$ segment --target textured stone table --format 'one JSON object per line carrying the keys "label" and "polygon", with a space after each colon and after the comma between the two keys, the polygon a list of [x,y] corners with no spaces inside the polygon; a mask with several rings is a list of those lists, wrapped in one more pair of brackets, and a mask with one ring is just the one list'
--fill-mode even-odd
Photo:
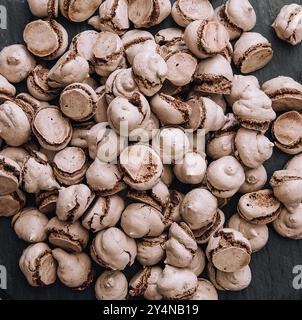
{"label": "textured stone table", "polygon": [[[220,293],[220,299],[302,299],[302,290],[294,290],[292,285],[293,277],[292,270],[295,265],[302,265],[302,241],[292,241],[281,238],[270,226],[270,237],[268,245],[260,252],[253,255],[251,264],[253,279],[250,287],[242,292],[234,293]],[[9,219],[0,218],[0,265],[5,265],[8,272],[8,285],[7,294],[16,299],[94,299],[94,293],[92,287],[84,292],[78,293],[64,287],[57,281],[55,285],[47,288],[31,288],[26,282],[18,266],[18,260],[26,244],[17,238],[11,228]],[[261,33],[271,41],[275,50],[274,58],[270,65],[254,74],[259,78],[261,83],[279,75],[290,76],[296,79],[300,79],[302,62],[302,46],[292,47],[281,41],[274,34],[271,24],[282,6],[294,1],[285,0],[250,0],[256,11],[258,20],[255,30]],[[22,34],[25,24],[32,19],[25,0],[0,0],[0,5],[5,5],[8,12],[8,30],[0,30],[0,49],[7,45],[18,43],[22,43]],[[275,170],[282,168],[289,157],[276,150],[272,159],[265,164],[269,175]],[[63,19],[59,20],[68,29],[70,38],[79,32],[88,28],[86,24],[71,24]],[[235,212],[238,199],[234,199],[224,211],[228,217]],[[166,20],[161,26],[154,28],[154,31],[164,27],[173,26],[172,20]],[[129,279],[139,267],[136,266],[130,270],[125,270]],[[215,1],[211,1],[216,8],[222,1]],[[20,85],[17,90],[21,90],[25,87]],[[97,268],[98,275],[102,270]]]}

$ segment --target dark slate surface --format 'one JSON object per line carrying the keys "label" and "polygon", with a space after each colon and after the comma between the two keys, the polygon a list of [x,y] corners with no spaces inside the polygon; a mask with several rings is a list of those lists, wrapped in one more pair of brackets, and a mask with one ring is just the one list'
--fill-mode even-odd
{"label": "dark slate surface", "polygon": [[[253,255],[251,265],[253,276],[252,284],[248,289],[237,293],[220,293],[220,299],[302,299],[302,290],[294,290],[292,286],[293,277],[292,270],[295,265],[302,265],[302,241],[292,241],[284,239],[277,235],[270,226],[270,237],[268,245],[260,252]],[[59,282],[49,288],[31,288],[26,282],[18,267],[18,260],[26,244],[17,239],[11,228],[9,219],[0,218],[0,265],[5,265],[8,271],[8,285],[7,294],[16,299],[94,299],[93,289],[91,288],[82,293],[78,293],[62,286]],[[271,27],[273,21],[281,7],[292,2],[291,0],[250,0],[257,12],[258,21],[255,30],[261,33],[271,41],[275,50],[274,58],[270,65],[254,74],[259,78],[261,83],[278,75],[284,75],[299,79],[301,75],[302,55],[301,46],[292,47],[278,40]],[[5,5],[8,12],[8,30],[0,30],[0,49],[7,45],[18,43],[22,43],[22,34],[25,24],[32,19],[25,0],[0,0],[0,5]],[[276,150],[272,159],[265,164],[270,176],[274,170],[281,169],[289,157]],[[70,38],[81,31],[87,29],[87,24],[71,24],[63,19],[59,20],[68,29]],[[234,199],[225,210],[227,217],[235,212],[238,199]],[[154,32],[160,28],[173,25],[172,20],[167,20],[159,27],[154,28]],[[129,278],[134,274],[138,266],[126,271]],[[216,8],[223,1],[211,1]],[[97,268],[97,275],[102,271]],[[19,91],[24,87],[19,86]]]}

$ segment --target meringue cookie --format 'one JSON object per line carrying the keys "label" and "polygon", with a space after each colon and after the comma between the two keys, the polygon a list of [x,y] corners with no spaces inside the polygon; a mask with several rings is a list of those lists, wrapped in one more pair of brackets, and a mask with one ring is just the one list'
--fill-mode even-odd
{"label": "meringue cookie", "polygon": [[163,217],[161,212],[150,206],[144,204],[138,203],[131,203],[123,212],[121,218],[121,226],[125,233],[132,238],[136,239],[146,237],[156,237],[161,235],[164,230],[165,226],[163,222]]}
{"label": "meringue cookie", "polygon": [[214,283],[215,287],[219,290],[228,291],[240,291],[246,289],[250,285],[252,278],[251,270],[249,266],[246,266],[239,270],[234,272],[224,272],[217,269],[210,263],[208,266],[208,272],[210,280]]}
{"label": "meringue cookie", "polygon": [[282,236],[286,238],[295,239],[293,240],[298,240],[302,239],[302,219],[301,221],[302,213],[302,205],[300,204],[296,209],[289,212],[284,206],[281,210],[279,217],[273,222],[273,226],[276,231]]}
{"label": "meringue cookie", "polygon": [[297,4],[290,4],[282,7],[274,23],[273,22],[273,27],[275,30],[278,37],[282,40],[286,41],[292,45],[298,45],[302,40],[302,6]]}
{"label": "meringue cookie", "polygon": [[239,192],[243,194],[258,191],[262,189],[266,183],[267,181],[267,174],[266,170],[263,165],[262,165],[257,168],[253,169],[247,168],[245,170],[245,183],[240,187]]}
{"label": "meringue cookie", "polygon": [[161,276],[158,281],[158,285],[157,285],[159,293],[163,296],[164,299],[171,300],[186,300],[192,298],[197,290],[198,285],[198,281],[197,277],[191,270],[178,268],[172,266],[166,265],[163,271]]}
{"label": "meringue cookie", "polygon": [[207,0],[179,0],[174,3],[172,10],[172,16],[175,22],[181,27],[185,27],[195,20],[200,20],[211,19],[214,15],[214,10],[212,4]]}
{"label": "meringue cookie", "polygon": [[216,196],[222,198],[228,198],[233,196],[239,189],[245,180],[245,176],[244,171],[241,165],[234,157],[230,156],[226,156],[219,159],[211,163],[208,168],[207,175],[207,184],[210,191]]}
{"label": "meringue cookie", "polygon": [[204,59],[218,54],[224,51],[227,46],[229,41],[229,37],[228,33],[224,27],[218,21],[204,20],[197,20],[192,22],[187,26],[185,31],[184,38],[186,45],[195,56],[200,59]]}
{"label": "meringue cookie", "polygon": [[198,285],[197,290],[193,296],[190,300],[195,300],[195,301],[199,300],[201,301],[205,301],[209,300],[210,301],[214,301],[218,300],[218,296],[217,292],[215,288],[211,282],[205,279],[198,279]]}
{"label": "meringue cookie", "polygon": [[225,4],[219,7],[215,11],[216,17],[225,27],[229,33],[230,39],[233,40],[239,37],[243,33],[241,32],[246,32],[251,30],[255,27],[256,23],[256,14],[253,8],[248,0],[228,0]]}
{"label": "meringue cookie", "polygon": [[10,83],[9,82],[5,77],[0,74],[0,94],[6,95],[12,97],[16,95],[16,88]]}
{"label": "meringue cookie", "polygon": [[267,243],[269,238],[269,234],[268,227],[265,225],[256,225],[246,221],[237,214],[234,214],[229,220],[227,224],[229,228],[235,229],[236,230],[242,233],[246,239],[248,239],[251,245],[253,253],[260,251]]}
{"label": "meringue cookie", "polygon": [[57,271],[57,266],[51,250],[47,244],[43,243],[39,243],[28,246],[23,252],[21,257],[19,261],[19,266],[22,272],[26,278],[29,284],[34,287],[43,286],[47,286],[52,284],[56,281]]}
{"label": "meringue cookie", "polygon": [[273,189],[275,197],[284,204],[287,209],[291,212],[295,210],[299,206],[302,201],[302,196],[300,190],[302,183],[302,175],[300,172],[289,170],[278,170],[280,171],[275,171],[270,181],[270,184]]}
{"label": "meringue cookie", "polygon": [[267,137],[262,134],[252,130],[244,129],[246,128],[241,128],[237,133],[235,140],[235,156],[246,166],[253,169],[257,168],[261,165],[267,160],[270,159],[273,153],[273,149],[274,145]]}
{"label": "meringue cookie", "polygon": [[128,293],[128,283],[127,279],[121,271],[117,271],[105,270],[96,281],[95,288],[95,292],[97,300],[126,300]]}
{"label": "meringue cookie", "polygon": [[270,80],[266,82],[262,85],[262,90],[271,98],[272,102],[273,109],[277,112],[282,111],[289,111],[294,110],[298,111],[302,109],[302,85],[293,79],[289,77],[280,76]]}
{"label": "meringue cookie", "polygon": [[96,200],[88,210],[82,221],[82,225],[88,230],[95,232],[101,231],[110,227],[114,227],[118,222],[125,208],[125,204],[123,199],[115,194],[114,196],[104,197],[98,197]]}
{"label": "meringue cookie", "polygon": [[193,231],[198,230],[202,228],[208,228],[212,226],[218,209],[218,205],[217,200],[208,190],[199,188],[191,191],[185,196],[182,202],[181,207],[181,215],[183,219],[189,226]]}
{"label": "meringue cookie", "polygon": [[296,171],[300,173],[302,173],[302,154],[301,154],[294,157],[288,162],[284,168],[285,170]]}
{"label": "meringue cookie", "polygon": [[148,28],[155,25],[159,24],[170,15],[171,11],[171,4],[170,0],[130,0],[128,9],[129,11],[129,17],[130,21],[134,24],[135,28]]}
{"label": "meringue cookie", "polygon": [[170,190],[170,198],[168,203],[164,209],[163,212],[164,219],[164,223],[166,227],[170,226],[173,222],[181,222],[181,218],[180,209],[181,203],[184,197],[185,196],[181,193],[175,190]]}
{"label": "meringue cookie", "polygon": [[262,91],[253,86],[247,88],[242,95],[241,99],[233,104],[233,111],[242,126],[248,129],[259,131],[265,133],[269,128],[272,121],[276,119],[276,114],[272,107],[272,102],[270,98]]}
{"label": "meringue cookie", "polygon": [[169,230],[169,237],[166,243],[165,242],[166,258],[165,263],[172,266],[182,268],[187,268],[192,264],[194,256],[198,249],[196,241],[192,232],[187,224],[183,223],[178,224],[173,222]]}
{"label": "meringue cookie", "polygon": [[234,49],[234,55],[233,60],[235,64],[240,70],[244,74],[253,72],[257,70],[261,69],[268,64],[271,60],[273,56],[273,51],[271,43],[264,37],[261,34],[253,32],[244,32],[236,43]]}
{"label": "meringue cookie", "polygon": [[273,125],[272,129],[272,133],[275,139],[275,145],[282,151],[288,154],[294,155],[302,152],[302,137],[301,133],[302,127],[302,116],[299,112],[295,111],[291,111],[283,114],[277,118]]}
{"label": "meringue cookie", "polygon": [[94,239],[91,248],[91,255],[94,261],[100,265],[107,268],[114,270],[124,270],[128,264],[130,267],[134,262],[135,258],[137,254],[137,247],[134,239],[127,236],[124,232],[117,228],[110,228],[99,232]]}
{"label": "meringue cookie", "polygon": [[133,60],[133,64],[132,68],[134,76],[136,82],[138,87],[142,93],[148,96],[152,96],[156,94],[162,87],[163,83],[167,76],[168,70],[167,64],[159,54],[152,52],[147,52],[143,51],[138,53]]}
{"label": "meringue cookie", "polygon": [[0,217],[4,216],[5,217],[10,217],[16,215],[25,205],[27,200],[25,194],[20,190],[15,190],[17,191],[7,195],[1,195],[0,198]]}
{"label": "meringue cookie", "polygon": [[207,256],[210,262],[219,270],[225,272],[234,272],[238,271],[248,265],[250,261],[252,251],[251,246],[248,240],[239,232],[233,229],[227,229],[227,228],[219,231],[210,238],[206,251]]}
{"label": "meringue cookie", "polygon": [[37,17],[45,17],[54,18],[58,17],[59,11],[59,0],[27,0],[30,10],[33,15]]}
{"label": "meringue cookie", "polygon": [[0,54],[0,71],[1,75],[5,77],[9,81],[13,83],[18,83],[22,81],[27,78],[27,77],[36,65],[35,59],[34,58],[24,45],[16,44],[3,48]]}
{"label": "meringue cookie", "polygon": [[195,74],[195,78],[196,82],[195,90],[207,93],[230,94],[231,92],[233,77],[233,72],[230,64],[228,60],[221,55],[217,55],[207,59],[199,63],[196,70]]}

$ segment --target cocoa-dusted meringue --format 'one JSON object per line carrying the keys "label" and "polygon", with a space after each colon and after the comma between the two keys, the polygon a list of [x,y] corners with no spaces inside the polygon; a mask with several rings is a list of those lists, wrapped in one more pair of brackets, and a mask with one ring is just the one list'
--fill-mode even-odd
{"label": "cocoa-dusted meringue", "polygon": [[63,250],[59,248],[55,248],[57,249],[52,250],[52,255],[56,260],[58,264],[57,275],[61,282],[66,286],[74,289],[80,291],[85,290],[93,281],[94,277],[94,273],[92,267],[92,262],[90,258],[87,254],[83,253],[68,253]]}
{"label": "cocoa-dusted meringue", "polygon": [[282,40],[286,41],[292,45],[298,45],[302,40],[302,6],[298,4],[290,4],[282,7],[277,17],[273,24],[273,28],[274,28],[278,37]]}
{"label": "cocoa-dusted meringue", "polygon": [[235,140],[235,156],[246,166],[253,169],[257,168],[269,159],[270,159],[273,153],[274,144],[265,136],[257,131],[251,130],[245,128],[241,128],[237,133]]}
{"label": "cocoa-dusted meringue", "polygon": [[147,28],[159,24],[170,15],[171,11],[171,4],[170,0],[129,0],[129,8],[128,6],[129,13],[129,17],[130,21],[134,24],[135,28]]}
{"label": "cocoa-dusted meringue", "polygon": [[199,247],[198,246],[196,253],[195,253],[191,262],[188,267],[188,268],[194,272],[196,276],[198,276],[204,271],[206,264],[206,256],[203,250]]}
{"label": "cocoa-dusted meringue", "polygon": [[217,213],[218,206],[216,198],[206,189],[199,188],[191,191],[186,195],[182,201],[181,208],[181,214],[182,218],[188,225],[193,231],[198,230],[202,228],[208,228],[212,226]]}
{"label": "cocoa-dusted meringue", "polygon": [[6,147],[0,151],[0,155],[6,157],[7,157],[14,161],[21,167],[22,167],[26,158],[29,154],[29,153],[25,148],[19,147]]}
{"label": "cocoa-dusted meringue", "polygon": [[72,223],[66,222],[59,220],[56,216],[48,222],[47,226],[47,230],[49,234],[48,240],[53,246],[61,248],[69,252],[73,252],[78,253],[82,252],[86,248],[89,238],[89,234],[86,229],[84,229],[78,221]]}
{"label": "cocoa-dusted meringue", "polygon": [[106,31],[100,32],[97,38],[93,48],[93,52],[95,63],[95,70],[97,74],[103,77],[108,77],[111,73],[117,69],[122,67],[125,61],[123,44],[120,38],[117,34],[111,32]]}
{"label": "cocoa-dusted meringue", "polygon": [[212,264],[208,264],[208,274],[210,279],[217,289],[223,291],[240,291],[246,289],[250,284],[252,279],[252,275],[250,267],[248,265],[239,270],[232,272],[224,272],[215,268]]}
{"label": "cocoa-dusted meringue", "polygon": [[150,106],[144,95],[138,92],[134,92],[129,98],[123,97],[118,97],[112,100],[108,107],[107,114],[109,123],[112,129],[122,136],[126,136],[136,129],[142,126],[149,120],[151,113]]}
{"label": "cocoa-dusted meringue", "polygon": [[55,88],[51,88],[48,83],[48,80],[49,70],[44,67],[41,65],[37,65],[32,71],[29,75],[27,79],[27,86],[28,90],[33,97],[42,101],[49,101],[53,99],[59,95],[59,89]]}
{"label": "cocoa-dusted meringue", "polygon": [[166,256],[165,263],[169,265],[181,268],[185,268],[190,266],[197,251],[197,244],[193,234],[189,227],[186,223],[182,223],[178,224],[174,223],[170,226],[168,239],[165,244]]}
{"label": "cocoa-dusted meringue", "polygon": [[244,237],[248,239],[251,245],[253,253],[254,252],[256,252],[262,249],[267,243],[269,238],[269,234],[268,227],[265,225],[260,224],[256,225],[249,222],[242,218],[238,214],[234,214],[229,220],[227,224],[229,228],[235,229],[236,230],[240,232],[244,235]]}
{"label": "cocoa-dusted meringue", "polygon": [[82,22],[86,20],[91,17],[100,5],[102,1],[103,0],[91,0],[87,1],[79,0],[59,0],[59,3],[60,11],[63,16],[71,21],[76,22]]}
{"label": "cocoa-dusted meringue", "polygon": [[135,57],[138,53],[143,52],[152,52],[157,53],[158,49],[158,45],[155,41],[154,36],[149,32],[145,30],[142,30],[134,29],[127,32],[122,36],[122,40],[128,62],[129,62],[131,66]]}
{"label": "cocoa-dusted meringue", "polygon": [[207,183],[208,187],[213,194],[218,197],[223,198],[228,198],[233,196],[239,189],[245,180],[245,176],[243,168],[239,162],[235,158],[231,156],[227,156],[219,159],[211,163],[208,168],[207,173]]}
{"label": "cocoa-dusted meringue", "polygon": [[82,184],[74,185],[67,188],[62,188],[59,192],[56,209],[56,213],[58,217],[61,221],[75,222],[83,215],[93,200],[94,198],[94,194],[86,185]]}
{"label": "cocoa-dusted meringue", "polygon": [[16,192],[19,186],[21,181],[21,177],[20,172],[21,170],[19,165],[13,160],[9,158],[4,156],[0,156],[0,183],[1,181],[0,188],[0,195],[7,195],[11,193]]}
{"label": "cocoa-dusted meringue", "polygon": [[185,31],[184,38],[186,45],[195,56],[200,59],[204,59],[209,57],[214,56],[223,52],[227,46],[229,42],[229,36],[227,31],[222,24],[217,21],[211,20],[197,20],[192,22],[187,26]]}
{"label": "cocoa-dusted meringue", "polygon": [[97,159],[91,164],[86,173],[87,183],[92,190],[97,192],[101,195],[106,196],[113,195],[119,192],[125,188],[125,185],[122,180],[123,178],[122,174],[117,166],[117,165],[105,163]]}
{"label": "cocoa-dusted meringue", "polygon": [[164,208],[165,208],[168,203],[170,199],[170,192],[167,185],[161,180],[158,180],[160,181],[149,190],[143,191],[141,191],[133,189],[129,190],[127,194],[127,197],[133,200],[141,202],[151,206],[160,211]]}
{"label": "cocoa-dusted meringue", "polygon": [[94,261],[100,265],[107,268],[114,270],[124,270],[128,264],[130,266],[133,264],[137,254],[137,247],[134,239],[127,236],[124,232],[117,228],[109,228],[99,232],[95,237],[92,244],[91,249],[91,255]]}
{"label": "cocoa-dusted meringue", "polygon": [[69,143],[71,139],[72,135],[72,128],[69,120],[65,118],[57,107],[50,106],[50,107],[41,108],[37,111],[33,120],[32,125],[33,132],[41,145],[48,150],[54,151],[58,151],[64,149]]}
{"label": "cocoa-dusted meringue", "polygon": [[[56,59],[62,55],[65,51],[68,45],[68,34],[65,28],[55,20],[51,19],[49,20],[35,20],[27,24],[24,30],[23,37],[29,51],[36,56],[43,59],[48,60],[52,60]],[[47,41],[44,40],[47,39]]]}
{"label": "cocoa-dusted meringue", "polygon": [[163,125],[180,125],[188,122],[189,118],[191,114],[191,108],[189,104],[171,96],[167,95],[163,93],[159,93],[152,98],[151,103],[152,112],[156,114],[156,115]]}
{"label": "cocoa-dusted meringue", "polygon": [[15,215],[16,214],[25,206],[26,202],[26,197],[24,193],[20,190],[17,189],[16,191],[10,194],[0,196],[0,217],[10,217]]}
{"label": "cocoa-dusted meringue", "polygon": [[300,204],[297,208],[291,211],[289,211],[284,207],[281,209],[280,214],[277,219],[273,222],[273,226],[276,231],[282,236],[286,238],[297,240],[298,240],[302,239],[302,205]]}
{"label": "cocoa-dusted meringue", "polygon": [[52,168],[48,162],[47,157],[43,154],[36,151],[32,151],[30,155],[26,158],[21,172],[22,180],[22,186],[23,190],[29,193],[37,193],[41,191],[49,191],[56,190],[60,188],[60,186],[55,179]]}
{"label": "cocoa-dusted meringue", "polygon": [[95,292],[97,300],[126,300],[128,293],[128,283],[127,279],[124,274],[120,271],[116,271],[106,270],[100,275],[96,281],[95,288]]}
{"label": "cocoa-dusted meringue", "polygon": [[274,197],[273,190],[265,189],[262,190],[246,194],[241,197],[238,203],[238,212],[241,217],[250,222],[254,224],[267,224],[273,221],[278,217],[280,210],[281,203]]}
{"label": "cocoa-dusted meringue", "polygon": [[210,301],[214,301],[218,300],[218,296],[217,292],[215,288],[211,282],[205,279],[200,278],[199,280],[198,278],[198,285],[197,290],[193,296],[190,300],[195,300],[195,301],[199,300],[201,301],[205,301],[209,300]]}
{"label": "cocoa-dusted meringue", "polygon": [[5,47],[4,47],[0,53],[0,71],[1,75],[5,77],[9,82],[15,83],[19,83],[27,78],[27,77],[34,68],[36,64],[35,60],[31,54],[24,45],[17,44]]}
{"label": "cocoa-dusted meringue", "polygon": [[159,293],[163,296],[164,299],[171,300],[186,300],[192,298],[197,290],[198,284],[198,280],[196,275],[190,270],[185,268],[186,269],[177,268],[172,266],[166,265],[159,280],[157,285]]}
{"label": "cocoa-dusted meringue", "polygon": [[137,239],[135,238],[152,237],[160,236],[164,230],[165,226],[163,222],[163,217],[161,212],[152,207],[145,204],[139,203],[132,203],[126,207],[122,214],[121,219],[121,226],[125,233],[132,238]]}
{"label": "cocoa-dusted meringue", "polygon": [[164,221],[165,226],[168,227],[174,222],[181,222],[181,218],[180,209],[182,201],[184,197],[185,196],[181,193],[175,190],[170,190],[170,198],[168,203],[164,209],[163,211]]}
{"label": "cocoa-dusted meringue", "polygon": [[183,183],[190,184],[198,184],[202,182],[205,176],[207,168],[207,164],[206,161],[203,156],[198,153],[194,152],[189,152],[187,153],[186,153],[183,159],[180,163],[176,163],[173,169],[175,175],[177,179]]}
{"label": "cocoa-dusted meringue", "polygon": [[89,77],[89,65],[85,58],[70,50],[65,53],[57,62],[52,68],[49,72],[47,77],[47,81],[50,87],[55,88],[62,88],[67,86],[70,84],[78,82],[79,83],[83,82],[85,79]]}
{"label": "cocoa-dusted meringue", "polygon": [[255,32],[244,32],[236,43],[234,49],[234,54],[233,58],[234,62],[243,74],[245,74],[253,72],[263,68],[265,66],[270,62],[273,56],[273,51],[271,43],[264,37],[260,34]]}
{"label": "cocoa-dusted meringue", "polygon": [[262,85],[262,90],[271,98],[272,102],[273,109],[277,112],[282,111],[287,111],[296,110],[298,111],[302,109],[302,85],[290,77],[280,76],[270,80],[266,82]]}
{"label": "cocoa-dusted meringue", "polygon": [[264,166],[260,165],[259,167],[253,169],[247,168],[245,168],[245,183],[240,187],[239,192],[243,194],[258,191],[262,189],[266,183],[268,178],[266,170]]}
{"label": "cocoa-dusted meringue", "polygon": [[114,98],[119,97],[129,98],[130,99],[135,92],[139,91],[139,90],[134,79],[134,78],[131,67],[127,69],[119,69],[113,72],[108,78],[105,85],[106,99],[107,103],[110,104]]}
{"label": "cocoa-dusted meringue", "polygon": [[82,225],[88,230],[95,232],[101,231],[108,228],[113,227],[118,223],[123,212],[125,208],[125,204],[123,199],[117,195],[112,196],[104,197],[98,197],[92,205],[87,211],[82,221]]}
{"label": "cocoa-dusted meringue", "polygon": [[105,86],[106,85],[98,87],[95,91],[96,93],[98,98],[97,105],[96,114],[95,112],[94,120],[98,123],[104,122],[108,122],[107,114],[107,110],[108,104],[106,99],[106,95]]}
{"label": "cocoa-dusted meringue", "polygon": [[272,101],[264,92],[260,90],[255,87],[251,86],[246,89],[242,95],[241,99],[237,101],[233,104],[233,111],[236,117],[242,126],[248,129],[259,131],[265,133],[269,128],[272,121],[276,119],[276,114],[272,107]]}
{"label": "cocoa-dusted meringue", "polygon": [[172,16],[175,22],[180,26],[185,27],[195,20],[199,20],[212,19],[214,15],[214,10],[212,4],[207,0],[177,0],[174,4],[172,8]]}
{"label": "cocoa-dusted meringue", "polygon": [[150,147],[146,145],[140,144],[134,144],[124,149],[120,156],[119,164],[124,175],[123,179],[125,183],[135,190],[144,191],[152,189],[159,181],[163,171],[163,164],[158,154]]}
{"label": "cocoa-dusted meringue", "polygon": [[282,151],[288,154],[295,155],[302,152],[302,116],[299,112],[295,111],[290,111],[285,113],[284,113],[277,118],[273,125],[272,129],[272,133],[275,140],[275,145]]}
{"label": "cocoa-dusted meringue", "polygon": [[140,239],[137,240],[137,259],[140,264],[145,267],[146,266],[151,266],[156,265],[162,261],[164,259],[165,255],[165,243],[167,239],[167,234],[163,234],[157,237],[148,237]]}
{"label": "cocoa-dusted meringue", "polygon": [[197,230],[193,230],[193,233],[198,244],[206,244],[209,240],[213,234],[214,234],[223,228],[225,221],[225,216],[222,210],[218,209],[213,221],[213,223],[201,228]]}
{"label": "cocoa-dusted meringue", "polygon": [[158,283],[163,271],[160,267],[157,266],[153,267],[146,267],[142,270],[137,273],[131,280],[129,284],[130,288],[129,295],[134,297],[143,295],[145,299],[150,300],[160,300],[163,298],[158,289]]}
{"label": "cocoa-dusted meringue", "polygon": [[213,57],[200,62],[196,69],[195,76],[196,83],[195,90],[207,93],[230,94],[231,92],[233,77],[233,72],[229,61],[225,59],[222,55],[216,55]]}
{"label": "cocoa-dusted meringue", "polygon": [[243,33],[241,32],[246,32],[251,30],[255,27],[256,23],[256,14],[253,7],[248,0],[228,0],[225,4],[221,6],[216,9],[216,15],[217,19],[221,22],[229,33],[230,39],[233,40],[239,37]]}
{"label": "cocoa-dusted meringue", "polygon": [[58,17],[59,11],[59,0],[27,0],[30,10],[33,15],[37,17],[43,17],[54,18]]}
{"label": "cocoa-dusted meringue", "polygon": [[239,232],[233,229],[226,228],[219,231],[213,235],[210,239],[207,247],[206,252],[208,259],[218,270],[226,272],[234,272],[238,271],[248,265],[250,261],[252,251],[251,246],[248,240]]}
{"label": "cocoa-dusted meringue", "polygon": [[18,237],[23,240],[30,243],[36,243],[45,241],[47,237],[47,225],[49,220],[44,214],[40,212],[35,208],[25,208],[13,217],[12,226]]}
{"label": "cocoa-dusted meringue", "polygon": [[132,68],[135,80],[140,91],[147,96],[152,96],[160,91],[168,73],[168,67],[166,63],[162,57],[158,53],[152,52],[142,51],[137,54],[134,59]]}
{"label": "cocoa-dusted meringue", "polygon": [[56,262],[48,245],[44,243],[38,243],[29,246],[24,250],[21,257],[19,261],[19,266],[22,272],[26,278],[29,284],[34,287],[43,286],[47,286],[52,284],[56,281],[57,273],[57,266]]}
{"label": "cocoa-dusted meringue", "polygon": [[31,136],[31,132],[30,119],[20,106],[15,103],[11,101],[7,101],[0,106],[0,137],[10,146],[18,147],[24,144],[29,140]]}
{"label": "cocoa-dusted meringue", "polygon": [[81,83],[73,83],[65,88],[61,94],[60,99],[60,108],[63,114],[69,118],[76,121],[85,121],[91,119],[95,114],[97,107],[97,103],[98,99],[97,95],[93,89],[89,85]]}
{"label": "cocoa-dusted meringue", "polygon": [[291,212],[295,210],[299,206],[302,201],[302,196],[300,190],[302,183],[302,173],[296,171],[290,170],[278,170],[280,171],[275,171],[270,181],[270,184],[273,190],[275,196],[280,202],[284,204],[287,209]]}

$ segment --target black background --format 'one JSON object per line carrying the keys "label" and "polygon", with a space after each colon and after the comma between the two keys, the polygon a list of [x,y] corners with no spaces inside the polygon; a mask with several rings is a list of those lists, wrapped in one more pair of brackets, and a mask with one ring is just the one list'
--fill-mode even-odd
{"label": "black background", "polygon": [[[251,265],[253,277],[251,285],[248,289],[237,293],[223,292],[219,294],[221,299],[302,299],[302,290],[294,290],[292,286],[293,275],[292,270],[295,265],[302,265],[302,241],[289,240],[281,238],[270,226],[270,236],[268,245],[260,252],[253,255]],[[94,299],[94,292],[93,287],[81,293],[75,292],[70,289],[66,288],[57,281],[55,285],[45,288],[30,288],[18,267],[18,261],[26,244],[17,238],[10,226],[10,219],[0,218],[0,265],[6,266],[8,273],[8,288],[6,292],[15,299],[67,299],[71,300],[82,299]],[[267,67],[255,73],[261,83],[279,75],[290,76],[297,80],[301,78],[302,54],[301,45],[293,47],[279,40],[275,35],[271,25],[282,6],[294,2],[290,0],[250,0],[257,13],[257,25],[254,30],[261,33],[272,42],[274,49],[274,59]],[[0,5],[5,5],[8,12],[8,30],[0,30],[0,50],[5,46],[17,43],[22,43],[22,35],[24,27],[32,18],[25,0],[0,0]],[[281,169],[290,157],[275,149],[274,156],[265,165],[270,177],[274,170]],[[67,29],[71,40],[74,35],[86,29],[91,29],[86,23],[81,24],[69,23],[63,18],[58,19]],[[238,198],[235,197],[224,211],[227,217],[235,213]],[[159,29],[175,25],[170,18],[160,25],[154,28],[154,33]],[[140,268],[136,266],[125,272],[129,278]],[[214,7],[220,5],[223,1],[216,0],[212,1]],[[97,268],[97,274],[101,274],[101,269]],[[18,90],[23,90],[25,86],[21,85]],[[301,0],[295,2],[301,4]]]}

